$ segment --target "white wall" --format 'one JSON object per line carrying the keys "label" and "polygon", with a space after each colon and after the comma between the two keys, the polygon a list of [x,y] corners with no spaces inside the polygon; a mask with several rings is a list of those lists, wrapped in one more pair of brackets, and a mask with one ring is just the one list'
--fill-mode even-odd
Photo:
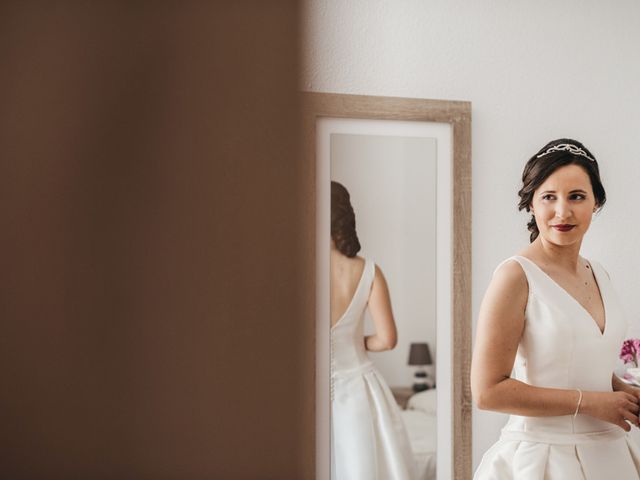
{"label": "white wall", "polygon": [[[301,89],[313,91],[471,101],[473,105],[473,321],[474,330],[479,304],[495,265],[527,243],[526,218],[516,207],[521,171],[526,160],[546,142],[565,135],[583,141],[599,160],[608,197],[607,204],[584,241],[583,255],[599,259],[610,272],[637,335],[640,312],[640,259],[636,246],[640,233],[636,188],[640,183],[640,150],[637,139],[640,128],[640,4],[631,0],[611,2],[576,0],[524,2],[514,1],[403,0],[399,1],[361,0],[308,0],[303,24],[306,56]],[[505,416],[473,410],[473,464],[499,435]]]}

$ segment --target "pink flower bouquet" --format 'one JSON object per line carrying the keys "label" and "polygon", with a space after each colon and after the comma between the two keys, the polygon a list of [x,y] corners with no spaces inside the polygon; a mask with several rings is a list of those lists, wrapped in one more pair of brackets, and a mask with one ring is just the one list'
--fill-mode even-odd
{"label": "pink flower bouquet", "polygon": [[623,342],[620,354],[620,359],[622,359],[625,364],[632,364],[633,367],[638,367],[638,359],[640,356],[640,339],[628,339]]}

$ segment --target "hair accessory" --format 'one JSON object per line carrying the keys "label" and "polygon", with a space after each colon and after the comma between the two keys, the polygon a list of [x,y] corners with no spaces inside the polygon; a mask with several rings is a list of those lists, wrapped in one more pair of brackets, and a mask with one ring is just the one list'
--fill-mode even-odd
{"label": "hair accessory", "polygon": [[551,147],[544,152],[536,156],[536,158],[540,158],[551,153],[561,151],[567,151],[573,155],[582,156],[595,163],[595,159],[590,156],[581,148],[576,146],[576,145],[564,143],[565,144],[559,144]]}
{"label": "hair accessory", "polygon": [[576,389],[579,393],[579,398],[576,409],[573,415],[574,418],[576,418],[577,414],[578,414],[582,399],[583,395],[583,394],[582,390],[578,389]]}

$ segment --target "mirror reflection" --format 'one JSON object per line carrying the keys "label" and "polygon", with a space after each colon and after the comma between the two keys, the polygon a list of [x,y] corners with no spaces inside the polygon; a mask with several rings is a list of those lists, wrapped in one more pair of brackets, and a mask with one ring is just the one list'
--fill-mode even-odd
{"label": "mirror reflection", "polygon": [[331,239],[330,268],[332,479],[413,479],[428,480],[436,478],[436,389],[435,366],[437,357],[436,332],[436,184],[437,146],[434,138],[346,134],[330,135],[331,203]]}

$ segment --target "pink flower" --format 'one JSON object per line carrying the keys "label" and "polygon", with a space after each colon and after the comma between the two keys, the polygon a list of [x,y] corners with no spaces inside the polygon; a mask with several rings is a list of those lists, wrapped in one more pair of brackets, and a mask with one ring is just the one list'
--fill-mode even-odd
{"label": "pink flower", "polygon": [[640,355],[640,339],[628,339],[623,342],[620,354],[620,359],[622,359],[624,363],[632,363],[637,366],[637,360]]}
{"label": "pink flower", "polygon": [[634,356],[630,354],[624,354],[626,355],[621,355],[620,357],[623,361],[625,363],[630,363],[634,361]]}

